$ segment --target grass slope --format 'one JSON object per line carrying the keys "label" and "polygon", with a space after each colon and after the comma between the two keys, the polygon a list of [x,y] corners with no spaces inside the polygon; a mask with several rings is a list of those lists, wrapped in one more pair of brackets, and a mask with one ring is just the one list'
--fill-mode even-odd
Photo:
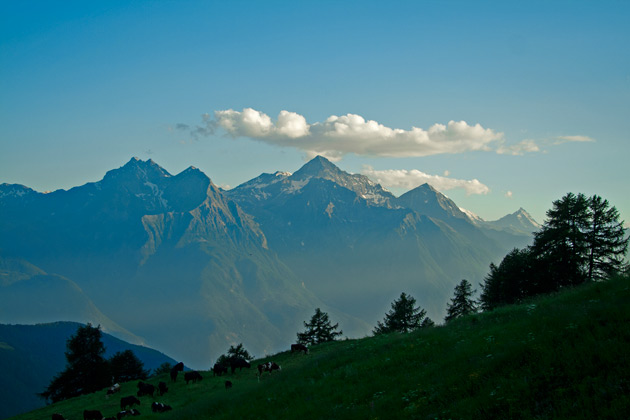
{"label": "grass slope", "polygon": [[[31,325],[0,325],[0,419],[1,419],[45,405],[45,401],[35,394],[45,390],[54,376],[66,368],[66,360],[67,340],[74,335],[81,324],[73,322],[55,322],[55,323]],[[103,332],[102,341],[106,348],[105,358],[109,358],[119,351],[130,350],[143,362],[145,369],[155,369],[165,362],[176,363],[173,359],[155,350],[146,347],[130,344]]]}
{"label": "grass slope", "polygon": [[[626,419],[630,409],[630,276],[614,278],[607,282],[588,285],[514,306],[457,320],[447,326],[406,334],[395,334],[329,343],[313,347],[308,355],[284,352],[262,360],[273,360],[281,364],[282,370],[257,379],[254,368],[216,379],[208,372],[202,372],[204,380],[196,384],[186,385],[181,378],[174,384],[169,382],[170,392],[154,399],[171,405],[174,411],[161,414],[150,413],[151,397],[143,397],[140,411],[145,419],[241,418],[272,419],[284,418],[315,419],[343,419],[347,418],[380,419],[402,418],[417,419],[546,419],[551,418],[594,419]],[[80,419],[84,408],[99,409],[107,416],[117,413],[120,396],[136,394],[135,383],[127,383],[116,397],[106,399],[104,391],[53,405],[18,417],[25,420],[50,418],[51,413],[60,412],[70,419]],[[231,390],[224,389],[224,379],[229,379],[235,384]],[[149,381],[155,383],[166,378],[160,377]]]}

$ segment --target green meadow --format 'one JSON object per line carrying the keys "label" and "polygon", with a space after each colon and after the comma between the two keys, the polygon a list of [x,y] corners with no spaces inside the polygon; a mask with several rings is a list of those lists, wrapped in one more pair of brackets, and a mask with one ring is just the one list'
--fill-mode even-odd
{"label": "green meadow", "polygon": [[[630,408],[630,276],[625,275],[602,282],[588,284],[512,306],[455,320],[448,324],[405,334],[398,333],[332,342],[312,347],[308,355],[284,352],[251,362],[253,368],[215,378],[210,371],[202,371],[202,382],[186,385],[181,372],[176,383],[171,383],[167,375],[150,378],[149,383],[167,382],[170,390],[162,397],[142,397],[139,410],[143,419],[467,419],[627,419]],[[108,398],[104,391],[64,401],[15,417],[20,420],[49,419],[53,413],[59,413],[69,420],[82,419],[83,409],[98,409],[106,416],[115,416],[120,409],[120,396],[136,395],[136,381],[122,384],[122,392]],[[257,376],[256,364],[271,360],[281,365],[282,370]],[[172,411],[160,414],[150,412],[153,400],[173,406]],[[234,386],[226,391],[224,384],[227,378]]]}

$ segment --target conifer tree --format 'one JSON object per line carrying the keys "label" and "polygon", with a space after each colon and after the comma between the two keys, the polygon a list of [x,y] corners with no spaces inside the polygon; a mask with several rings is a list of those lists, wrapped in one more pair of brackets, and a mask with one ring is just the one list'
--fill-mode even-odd
{"label": "conifer tree", "polygon": [[477,312],[477,306],[474,299],[472,297],[475,292],[472,288],[472,285],[464,278],[455,288],[454,296],[451,300],[447,307],[447,315],[444,320],[448,322],[453,319]]}
{"label": "conifer tree", "polygon": [[230,365],[230,362],[238,359],[253,360],[254,358],[244,347],[242,343],[239,343],[237,346],[231,345],[226,354],[222,355],[218,358],[217,363],[221,365],[226,366]]}
{"label": "conifer tree", "polygon": [[103,357],[105,348],[101,340],[101,333],[100,326],[95,328],[90,324],[79,327],[75,335],[67,340],[67,350],[65,354],[67,361],[66,369],[54,377],[45,391],[38,395],[54,402],[63,400],[80,395],[88,394],[104,388],[111,384],[108,362]]}
{"label": "conifer tree", "polygon": [[580,284],[586,280],[585,265],[588,246],[586,232],[589,225],[588,199],[582,194],[569,193],[559,200],[554,201],[552,209],[548,210],[546,214],[548,219],[539,232],[535,234],[532,250],[536,259],[542,262],[547,269],[544,273],[540,273],[544,278],[546,284],[541,292],[549,292],[557,290],[561,287]]}
{"label": "conifer tree", "polygon": [[624,257],[628,249],[628,241],[623,226],[624,222],[619,220],[619,213],[615,207],[610,207],[608,201],[594,194],[589,201],[590,223],[587,229],[587,256],[588,260],[587,273],[588,280],[600,280],[607,277],[611,274],[624,270],[628,265],[624,261]]}
{"label": "conifer tree", "polygon": [[321,310],[320,308],[316,308],[315,313],[309,322],[304,322],[305,331],[297,334],[298,343],[309,345],[317,344],[325,342],[334,341],[338,336],[342,335],[342,331],[336,331],[339,323],[332,325],[329,319],[329,315]]}
{"label": "conifer tree", "polygon": [[140,379],[145,380],[148,376],[149,372],[145,370],[143,362],[130,350],[124,350],[113,355],[109,360],[110,371],[115,383],[116,382],[126,382],[132,380]]}
{"label": "conifer tree", "polygon": [[[415,306],[416,304],[416,299],[409,295],[403,292],[398,299],[391,304],[391,310],[385,316],[383,322],[378,321],[377,325],[373,331],[374,334],[380,334],[394,332],[408,332],[420,328],[423,324],[423,320],[426,314],[425,310]],[[424,326],[429,326],[428,321]]]}

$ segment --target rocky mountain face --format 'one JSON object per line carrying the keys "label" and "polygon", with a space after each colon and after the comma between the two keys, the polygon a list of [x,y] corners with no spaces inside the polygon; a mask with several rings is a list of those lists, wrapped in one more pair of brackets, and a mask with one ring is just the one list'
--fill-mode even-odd
{"label": "rocky mountain face", "polygon": [[[436,322],[441,321],[456,284],[465,278],[475,285],[481,282],[491,262],[499,262],[510,249],[527,245],[534,221],[524,213],[495,222],[485,222],[458,208],[449,198],[425,184],[397,198],[363,175],[348,174],[324,158],[316,157],[294,173],[263,174],[229,191],[219,190],[204,173],[192,167],[174,176],[152,161],[131,160],[122,167],[108,172],[101,181],[45,194],[20,185],[0,184],[0,261],[0,293],[26,305],[30,296],[52,297],[37,322],[67,320],[107,324],[194,367],[207,368],[233,344],[243,343],[256,356],[287,349],[317,306],[328,312],[348,336],[367,335],[402,291],[412,295]],[[11,305],[0,311],[0,322],[25,320],[26,313]],[[57,301],[72,308],[71,315],[54,306]]]}
{"label": "rocky mountain face", "polygon": [[183,360],[191,366],[207,367],[232,344],[242,343],[255,355],[282,350],[292,342],[304,319],[308,319],[315,307],[324,306],[296,277],[267,245],[266,238],[256,222],[234,202],[230,200],[199,170],[190,168],[174,177],[153,162],[133,159],[121,168],[108,172],[102,180],[64,191],[41,194],[20,186],[0,185],[0,253],[6,258],[21,258],[49,273],[75,282],[97,308],[114,322],[146,339],[146,343]]}
{"label": "rocky mountain face", "polygon": [[489,262],[497,261],[515,246],[521,246],[529,241],[529,236],[501,230],[490,230],[480,226],[445,196],[426,184],[397,198],[365,177],[346,173],[324,158],[318,156],[293,174],[287,173],[264,174],[227,192],[228,196],[238,202],[258,222],[265,233],[269,244],[308,287],[327,303],[373,324],[384,315],[392,301],[403,291],[412,294],[431,316],[440,321],[456,284],[463,278],[478,284],[487,272]]}

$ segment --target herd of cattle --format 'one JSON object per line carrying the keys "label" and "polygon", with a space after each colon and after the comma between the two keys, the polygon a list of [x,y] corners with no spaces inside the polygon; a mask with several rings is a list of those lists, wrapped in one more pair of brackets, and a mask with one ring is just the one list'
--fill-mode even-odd
{"label": "herd of cattle", "polygon": [[[130,416],[137,416],[141,414],[134,406],[141,404],[140,397],[147,396],[154,398],[156,392],[159,396],[163,396],[168,390],[167,383],[160,381],[157,386],[140,381],[137,385],[137,397],[133,395],[122,397],[120,401],[120,411],[114,416],[106,417],[98,410],[84,410],[83,415],[83,420],[120,420],[125,417]],[[251,368],[251,364],[245,358],[238,358],[230,361],[230,368],[232,375],[238,368],[240,372],[244,368]],[[282,369],[277,363],[270,361],[257,366],[259,381],[264,372],[271,372]],[[187,385],[191,382],[195,383],[204,379],[198,371],[188,371],[184,373],[184,379]],[[153,413],[160,413],[172,410],[171,406],[158,402],[154,401],[151,406]],[[179,372],[183,372],[184,368],[184,364],[180,361],[170,370],[170,380],[175,383]],[[228,367],[217,363],[212,367],[213,376],[221,376],[228,373]],[[301,352],[308,353],[308,348],[302,344],[291,344],[291,352]],[[107,398],[121,390],[120,384],[115,384],[106,391]],[[66,420],[62,415],[56,413],[52,415],[52,420]],[[232,382],[226,379],[225,384],[225,390],[232,388]]]}

